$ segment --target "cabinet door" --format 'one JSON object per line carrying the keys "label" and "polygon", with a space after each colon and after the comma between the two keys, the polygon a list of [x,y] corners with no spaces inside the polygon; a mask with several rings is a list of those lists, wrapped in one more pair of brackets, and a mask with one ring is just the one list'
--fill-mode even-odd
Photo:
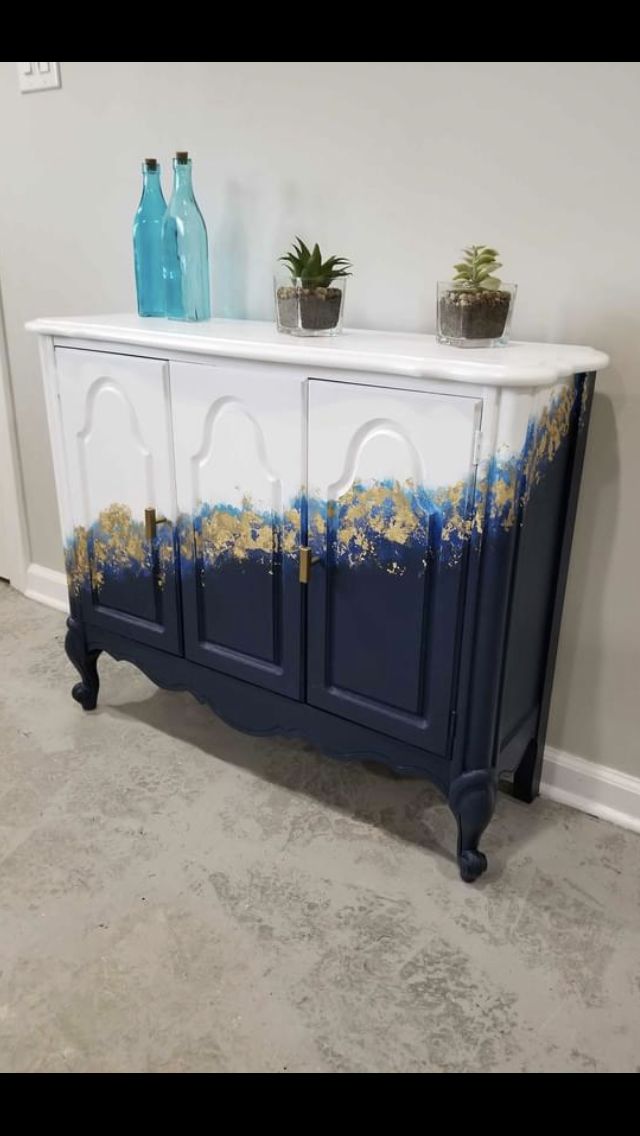
{"label": "cabinet door", "polygon": [[247,371],[214,364],[171,364],[171,383],[174,412],[185,652],[191,660],[276,691],[300,698],[301,664],[301,601],[298,568],[302,499],[303,387],[291,376]]}
{"label": "cabinet door", "polygon": [[447,752],[463,573],[475,478],[472,453],[482,404],[469,398],[313,380],[309,383],[309,538],[314,559],[309,586],[308,645],[308,700],[313,704],[443,756]]}
{"label": "cabinet door", "polygon": [[[175,653],[181,650],[179,631],[174,545],[175,493],[171,439],[168,367],[164,361],[67,348],[57,348],[56,363],[73,529],[67,536],[66,556],[71,595],[80,605],[85,621]],[[157,526],[157,536],[148,540],[145,531],[145,508],[171,520]]]}

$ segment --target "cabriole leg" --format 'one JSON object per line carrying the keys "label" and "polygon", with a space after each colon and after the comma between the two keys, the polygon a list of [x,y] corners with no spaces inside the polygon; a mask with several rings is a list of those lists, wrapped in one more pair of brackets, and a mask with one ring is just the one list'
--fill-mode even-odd
{"label": "cabriole leg", "polygon": [[65,640],[65,649],[68,657],[79,673],[82,679],[81,683],[76,683],[72,689],[72,697],[81,704],[84,710],[92,710],[96,708],[99,686],[99,679],[97,669],[97,661],[100,654],[100,650],[88,651],[82,625],[78,620],[70,616],[67,621],[67,632]]}
{"label": "cabriole leg", "polygon": [[491,770],[475,770],[463,773],[451,784],[449,792],[449,805],[458,823],[458,843],[457,854],[461,878],[466,882],[473,882],[487,869],[487,858],[478,848],[479,841],[494,812],[496,796],[496,779],[495,772]]}

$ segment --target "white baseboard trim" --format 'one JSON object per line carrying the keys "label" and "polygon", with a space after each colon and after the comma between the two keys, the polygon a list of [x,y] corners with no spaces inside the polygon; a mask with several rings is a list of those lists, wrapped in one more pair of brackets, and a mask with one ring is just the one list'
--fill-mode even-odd
{"label": "white baseboard trim", "polygon": [[35,563],[30,563],[27,570],[26,587],[23,593],[31,599],[63,612],[68,612],[69,608],[68,601],[67,582],[65,574]]}
{"label": "white baseboard trim", "polygon": [[640,778],[547,746],[545,752],[540,790],[542,796],[585,812],[632,831],[640,832]]}

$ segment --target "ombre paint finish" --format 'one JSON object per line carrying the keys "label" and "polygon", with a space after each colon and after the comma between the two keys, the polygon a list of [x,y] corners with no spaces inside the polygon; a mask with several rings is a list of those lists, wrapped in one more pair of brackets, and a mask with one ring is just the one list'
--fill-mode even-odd
{"label": "ombre paint finish", "polygon": [[[575,380],[552,390],[527,420],[519,453],[504,443],[478,473],[476,460],[483,405],[478,399],[310,380],[305,404],[298,389],[285,381],[257,387],[252,373],[234,373],[232,396],[225,368],[177,363],[172,369],[177,484],[182,513],[150,541],[145,538],[142,500],[136,510],[122,500],[110,501],[75,528],[66,553],[72,595],[81,598],[92,619],[109,623],[129,617],[139,623],[133,632],[144,639],[150,628],[162,628],[168,650],[177,646],[166,621],[175,619],[178,557],[184,614],[184,648],[188,658],[299,699],[303,695],[302,636],[306,630],[307,701],[442,755],[447,753],[466,555],[473,532],[496,541],[522,519],[533,490],[560,451],[580,402]],[[123,400],[113,374],[94,378],[92,369],[85,416],[77,436],[85,494],[92,489],[92,463],[102,469],[106,455],[90,416],[97,398]],[[314,563],[308,594],[307,625],[303,627],[298,565],[300,546],[309,543]],[[149,460],[138,421],[130,444]],[[122,462],[125,434],[120,430],[111,460]],[[307,437],[307,480],[297,460]],[[127,391],[129,427],[133,427],[130,386]],[[69,355],[78,365],[99,359]]]}
{"label": "ombre paint finish", "polygon": [[[86,709],[94,707],[98,688],[96,663],[100,648],[135,662],[163,685],[190,688],[236,725],[259,732],[296,731],[341,756],[372,756],[401,770],[424,773],[446,790],[459,826],[459,859],[462,878],[473,879],[487,866],[477,842],[493,811],[498,770],[515,772],[515,791],[526,800],[535,795],[593,379],[582,373],[530,389],[390,381],[309,375],[301,370],[211,360],[149,358],[59,344],[51,370],[57,398],[50,404],[72,610],[67,647],[82,679],[74,694]],[[145,511],[153,507],[159,521],[155,533],[145,529]],[[308,583],[300,579],[302,551],[312,559]]]}
{"label": "ombre paint finish", "polygon": [[232,374],[223,366],[176,363],[172,368],[172,384],[177,488],[181,514],[179,542],[180,547],[185,653],[189,659],[295,698],[302,697],[303,665],[301,650],[303,597],[298,579],[298,554],[306,522],[303,463],[305,412],[303,389],[278,374],[260,383],[253,371],[235,370]]}
{"label": "ombre paint finish", "polygon": [[[68,533],[65,552],[72,610],[81,612],[82,618],[101,627],[132,635],[136,639],[175,653],[181,650],[174,529],[176,506],[172,456],[168,366],[163,361],[59,347],[56,358],[73,531]],[[151,505],[170,522],[159,527],[155,539],[146,540],[144,525],[145,509]]]}
{"label": "ombre paint finish", "polygon": [[481,421],[481,404],[477,399],[313,380],[309,385],[309,535],[312,554],[319,560],[309,587],[308,642],[308,701],[439,754],[446,752],[457,641],[457,616],[466,545],[473,514],[475,436]]}

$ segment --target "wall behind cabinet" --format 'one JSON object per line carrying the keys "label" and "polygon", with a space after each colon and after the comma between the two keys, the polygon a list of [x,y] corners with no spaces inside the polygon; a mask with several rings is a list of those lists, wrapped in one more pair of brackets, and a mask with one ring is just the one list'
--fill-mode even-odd
{"label": "wall behind cabinet", "polygon": [[197,192],[208,222],[214,253],[214,303],[217,314],[270,318],[271,263],[294,232],[327,243],[327,251],[349,254],[357,266],[347,299],[350,325],[433,331],[433,281],[446,274],[461,242],[492,241],[506,254],[506,277],[520,283],[514,333],[520,337],[591,343],[610,352],[613,365],[599,380],[562,635],[550,735],[552,745],[640,775],[640,613],[636,582],[640,551],[636,488],[640,480],[640,377],[637,359],[640,280],[635,249],[640,195],[640,153],[634,143],[640,106],[640,66],[637,62],[441,63],[62,62],[62,90],[20,96],[14,62],[0,63],[0,268],[34,561],[53,568],[62,567],[36,342],[23,331],[24,320],[41,315],[119,311],[134,306],[129,232],[139,190],[138,165],[144,155],[159,155],[165,166],[173,149],[188,147],[194,154]]}

